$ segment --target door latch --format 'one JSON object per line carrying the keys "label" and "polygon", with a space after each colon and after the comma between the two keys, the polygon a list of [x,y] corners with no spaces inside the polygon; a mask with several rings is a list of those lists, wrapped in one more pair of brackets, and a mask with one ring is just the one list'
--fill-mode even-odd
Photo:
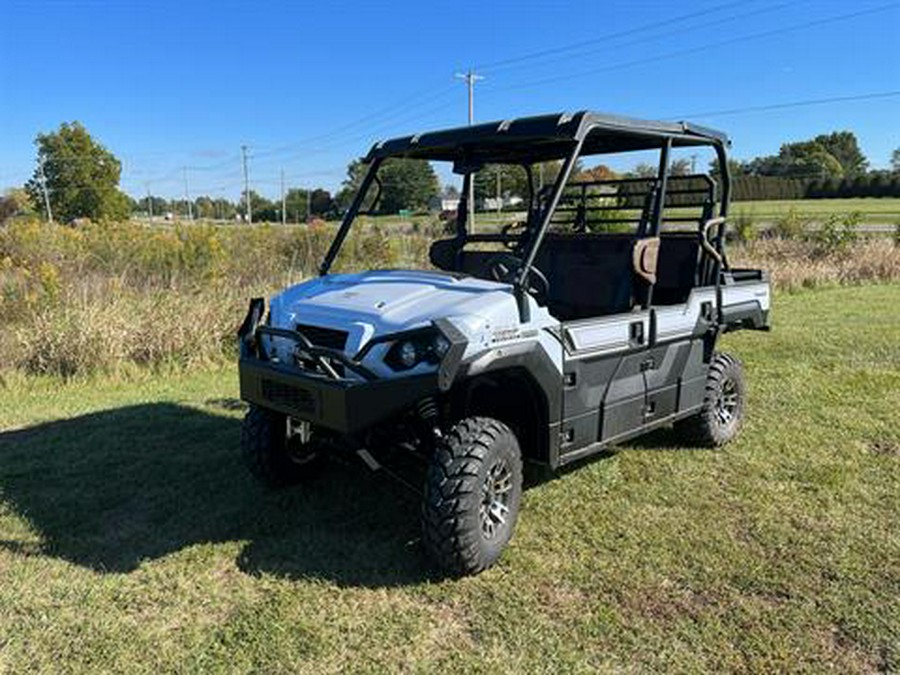
{"label": "door latch", "polygon": [[629,334],[630,342],[634,345],[642,345],[644,342],[644,322],[642,321],[630,323]]}

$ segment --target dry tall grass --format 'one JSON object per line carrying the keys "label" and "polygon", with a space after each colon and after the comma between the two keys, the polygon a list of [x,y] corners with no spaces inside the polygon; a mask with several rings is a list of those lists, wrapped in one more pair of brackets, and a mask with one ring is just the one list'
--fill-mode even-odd
{"label": "dry tall grass", "polygon": [[[248,297],[264,295],[314,274],[333,236],[334,227],[321,222],[299,228],[214,226],[147,227],[130,223],[94,224],[76,228],[31,222],[12,222],[0,230],[0,371],[14,369],[27,373],[55,374],[68,377],[84,373],[113,371],[125,364],[188,367],[222,361],[234,356],[234,333],[242,318]],[[900,248],[887,239],[862,240],[830,252],[814,241],[766,239],[733,246],[729,252],[735,265],[770,269],[776,288],[788,290],[826,284],[850,284],[877,281],[900,281]],[[425,266],[428,245],[437,233],[382,225],[361,228],[348,240],[337,269]]]}
{"label": "dry tall grass", "polygon": [[814,241],[773,238],[761,239],[731,247],[731,263],[739,267],[762,268],[769,270],[775,289],[789,291],[826,285],[847,285],[878,282],[900,282],[900,247],[884,236],[859,239],[843,249],[827,250]]}

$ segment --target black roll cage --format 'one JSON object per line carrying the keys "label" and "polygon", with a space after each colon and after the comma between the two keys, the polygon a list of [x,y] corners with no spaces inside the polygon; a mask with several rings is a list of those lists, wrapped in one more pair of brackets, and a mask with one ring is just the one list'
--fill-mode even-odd
{"label": "black roll cage", "polygon": [[[700,226],[701,245],[713,260],[717,291],[717,309],[721,309],[721,272],[725,263],[723,244],[731,192],[731,179],[727,158],[728,137],[720,132],[683,122],[675,123],[646,121],[583,111],[576,114],[551,115],[496,122],[393,139],[375,144],[365,159],[368,169],[319,269],[320,276],[328,273],[373,183],[382,189],[376,173],[385,160],[394,157],[456,162],[465,165],[503,164],[520,165],[525,169],[530,190],[529,214],[533,211],[537,199],[531,166],[535,163],[563,159],[563,164],[536,227],[529,221],[522,250],[523,260],[512,283],[522,322],[529,320],[526,296],[527,281],[538,252],[579,157],[637,150],[660,150],[660,155],[647,230],[638,233],[640,237],[658,237],[669,178],[670,154],[673,147],[711,147],[715,150],[720,172],[721,190],[718,213]],[[468,186],[474,175],[471,171],[465,173],[461,200],[457,212],[456,235],[462,245],[469,242],[508,242],[512,236],[503,233],[489,234],[470,233],[466,224]]]}

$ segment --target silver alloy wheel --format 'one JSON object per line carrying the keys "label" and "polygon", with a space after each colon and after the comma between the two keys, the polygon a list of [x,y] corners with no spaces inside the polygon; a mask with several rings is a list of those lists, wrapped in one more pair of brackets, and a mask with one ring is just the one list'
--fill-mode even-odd
{"label": "silver alloy wheel", "polygon": [[734,380],[727,376],[722,383],[722,387],[716,402],[716,415],[719,422],[722,426],[728,426],[734,421],[739,403],[739,394]]}
{"label": "silver alloy wheel", "polygon": [[482,487],[482,498],[479,510],[480,520],[482,533],[486,539],[493,539],[507,522],[507,516],[509,512],[509,499],[512,488],[512,473],[505,459],[500,458],[496,460],[485,477]]}

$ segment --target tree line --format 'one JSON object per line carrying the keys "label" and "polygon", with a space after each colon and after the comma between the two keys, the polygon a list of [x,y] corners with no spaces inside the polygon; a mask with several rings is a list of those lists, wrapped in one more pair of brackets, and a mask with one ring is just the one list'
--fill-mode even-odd
{"label": "tree line", "polygon": [[[860,148],[855,134],[849,131],[838,131],[828,134],[822,134],[805,141],[783,144],[775,155],[757,157],[747,161],[729,160],[730,173],[734,179],[732,198],[737,201],[864,197],[900,197],[900,148],[893,151],[889,170],[870,170],[868,160]],[[713,160],[711,170],[714,175],[719,173],[718,162]]]}
{"label": "tree line", "polygon": [[[224,220],[246,219],[245,209],[248,199],[253,220],[303,222],[312,217],[333,218],[346,211],[365,174],[366,166],[360,158],[349,163],[346,178],[334,196],[326,188],[291,188],[284,194],[284,215],[281,200],[271,200],[252,190],[237,201],[203,195],[189,201],[150,195],[134,199],[120,190],[121,162],[79,123],[64,123],[54,132],[37,134],[37,169],[23,188],[10,191],[0,201],[0,217],[23,211],[49,211],[55,219],[66,222],[79,218],[122,220],[134,214],[160,216],[172,215]],[[872,170],[853,132],[837,131],[807,140],[783,144],[777,154],[745,160],[729,159],[729,170],[734,179],[733,199],[738,201],[860,197],[900,197],[900,147],[893,152],[889,170]],[[457,194],[453,185],[442,188],[433,167],[426,160],[387,159],[379,171],[379,185],[367,197],[366,209],[376,208],[380,213],[396,213],[401,210],[422,211],[441,207],[438,196],[453,197]],[[528,175],[521,166],[486,166],[474,176],[475,200],[484,207],[488,199],[494,199],[498,209],[528,195]],[[562,163],[546,162],[532,167],[532,179],[535,189],[554,183]],[[619,177],[603,164],[586,171],[578,164],[575,175],[579,180],[600,180]],[[678,159],[670,167],[672,175],[687,175],[693,170],[690,160]],[[651,177],[656,174],[656,166],[640,164],[624,176]],[[710,168],[714,176],[719,173],[718,161],[713,161]]]}

